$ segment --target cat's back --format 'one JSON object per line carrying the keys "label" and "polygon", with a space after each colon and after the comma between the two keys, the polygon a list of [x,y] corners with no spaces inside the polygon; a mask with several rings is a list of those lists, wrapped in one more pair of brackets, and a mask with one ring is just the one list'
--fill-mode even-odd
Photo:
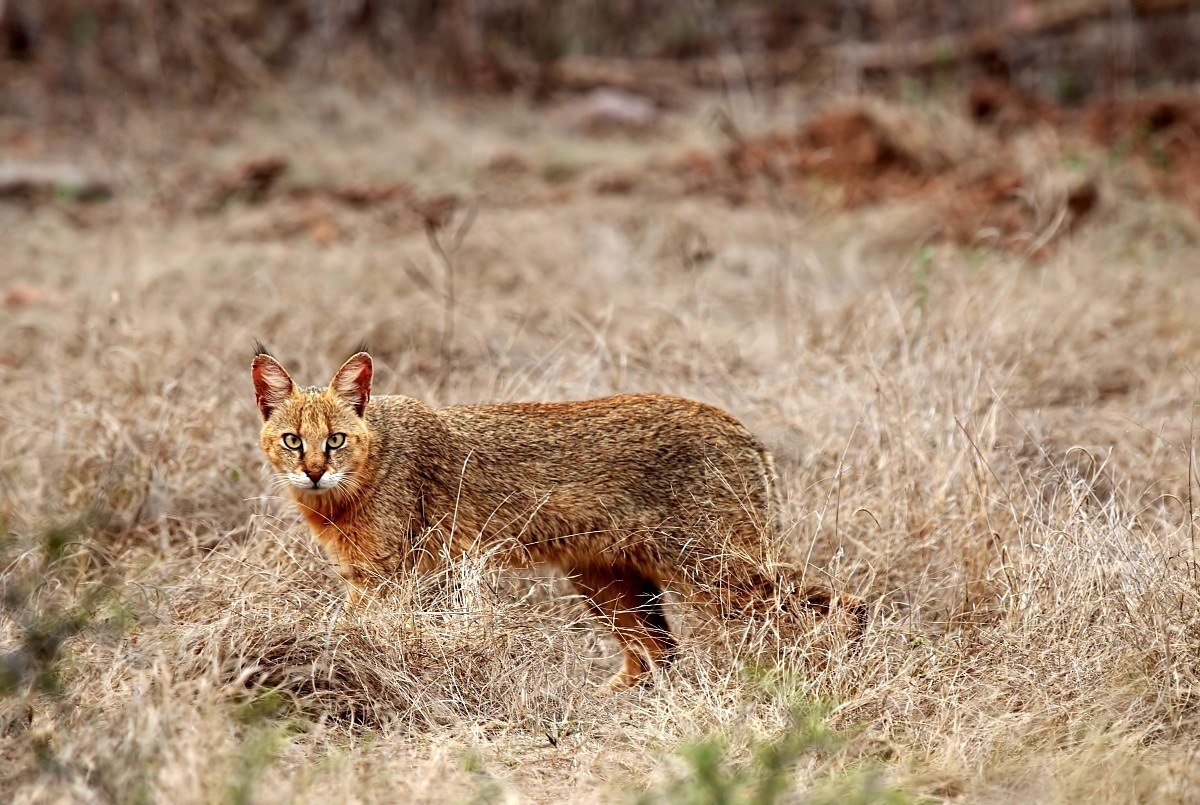
{"label": "cat's back", "polygon": [[775,478],[771,458],[763,446],[736,418],[719,408],[693,400],[659,394],[631,394],[574,402],[493,404],[435,409],[458,444],[467,449],[474,487],[508,495],[515,489],[531,492],[550,511],[566,518],[589,510],[598,517],[625,516],[657,521],[679,515],[687,518],[716,516],[731,522],[747,519],[746,506],[754,510],[751,519],[767,522],[776,508]]}
{"label": "cat's back", "polygon": [[733,416],[714,406],[693,400],[663,394],[627,394],[586,400],[562,402],[526,402],[451,406],[435,410],[448,428],[466,438],[491,440],[532,449],[545,444],[557,448],[577,444],[594,451],[607,450],[619,451],[632,445],[648,442],[659,443],[701,437],[723,441],[739,442],[754,438]]}
{"label": "cat's back", "polygon": [[769,484],[773,470],[763,445],[733,416],[714,406],[688,399],[658,394],[630,394],[575,402],[517,403],[447,407],[435,410],[456,442],[474,454],[474,461],[511,471],[538,487],[574,485],[618,487],[635,494],[659,495],[662,488],[693,489],[715,472],[748,480],[753,485]]}
{"label": "cat's back", "polygon": [[718,520],[733,525],[745,521],[770,522],[778,503],[772,459],[759,440],[729,413],[703,402],[660,394],[630,394],[581,401],[460,405],[431,409],[410,398],[381,398],[378,414],[393,434],[382,450],[423,480],[426,508],[453,507],[460,523],[478,519],[481,524],[520,522],[533,535],[564,529],[583,532],[613,521],[660,524]]}
{"label": "cat's back", "polygon": [[759,463],[765,451],[761,443],[737,419],[720,408],[694,400],[662,394],[627,394],[579,401],[557,402],[525,402],[447,406],[434,409],[415,399],[400,395],[373,397],[367,412],[368,422],[392,442],[401,441],[460,456],[470,453],[480,460],[505,461],[514,466],[567,463],[578,467],[632,463],[642,468],[701,462],[720,464]]}

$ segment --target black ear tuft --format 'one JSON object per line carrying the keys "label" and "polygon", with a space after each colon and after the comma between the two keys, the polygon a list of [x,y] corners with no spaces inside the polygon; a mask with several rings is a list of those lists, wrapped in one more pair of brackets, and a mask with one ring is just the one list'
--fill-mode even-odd
{"label": "black ear tuft", "polygon": [[360,341],[358,346],[352,354],[364,353],[368,353],[370,351],[366,340]]}
{"label": "black ear tuft", "polygon": [[254,345],[254,356],[265,355],[270,357],[274,357],[265,345],[259,340],[255,338]]}

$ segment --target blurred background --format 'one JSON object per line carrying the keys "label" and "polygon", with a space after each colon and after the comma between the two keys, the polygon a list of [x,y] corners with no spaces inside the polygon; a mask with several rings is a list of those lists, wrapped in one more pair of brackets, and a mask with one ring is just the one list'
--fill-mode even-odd
{"label": "blurred background", "polygon": [[[926,194],[944,178],[972,198],[970,216],[947,223],[952,240],[971,242],[998,225],[1000,239],[1038,227],[1042,214],[1013,209],[1015,195],[1046,195],[999,160],[995,170],[958,171],[967,155],[942,141],[919,143],[876,111],[847,113],[846,103],[824,118],[833,101],[856,97],[946,108],[1000,138],[1033,130],[1060,136],[1067,159],[1083,164],[1073,138],[1148,167],[1155,189],[1197,204],[1196,81],[1200,76],[1200,3],[1183,0],[1073,0],[726,2],[467,0],[460,2],[388,2],[384,0],[223,0],[199,5],[171,0],[6,0],[0,4],[0,145],[5,149],[0,197],[96,199],[129,194],[149,180],[166,206],[213,210],[232,200],[259,204],[280,191],[324,183],[321,166],[345,178],[332,194],[360,209],[399,199],[415,210],[494,198],[532,172],[564,192],[582,178],[601,194],[621,195],[648,181],[642,166],[609,159],[622,142],[642,144],[676,195],[717,191],[733,202],[762,194],[763,186],[828,181],[844,185],[847,204]],[[341,125],[349,115],[401,118],[420,104],[463,134],[462,115],[478,110],[489,124],[520,108],[524,123],[546,146],[534,156],[479,138],[456,167],[412,142],[376,142],[373,165],[304,153],[283,117],[307,120],[308,144],[323,136],[352,151]],[[243,143],[240,162],[228,145],[272,103],[281,147]],[[1101,196],[1095,170],[1070,182],[1068,219],[1087,215]],[[205,161],[183,176],[150,163],[158,156],[176,164]],[[797,204],[814,196],[810,188],[784,195]],[[135,119],[158,129],[156,136],[139,129]],[[330,240],[337,226],[318,226]]]}
{"label": "blurred background", "polygon": [[821,0],[801,3],[766,1],[570,0],[548,4],[529,0],[463,0],[456,2],[365,0],[223,0],[200,4],[171,0],[7,0],[0,8],[0,31],[9,93],[58,93],[120,95],[152,101],[214,98],[287,77],[418,81],[463,90],[545,94],[612,85],[665,96],[676,82],[715,87],[748,83],[766,88],[797,79],[899,90],[908,82],[967,82],[987,77],[1055,103],[1077,104],[1095,96],[1194,79],[1200,71],[1200,9],[1190,0]]}

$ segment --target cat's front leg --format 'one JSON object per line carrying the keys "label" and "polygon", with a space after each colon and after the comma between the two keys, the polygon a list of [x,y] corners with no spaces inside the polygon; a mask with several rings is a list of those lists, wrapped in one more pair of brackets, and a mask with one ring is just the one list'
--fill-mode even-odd
{"label": "cat's front leg", "polygon": [[357,613],[361,611],[365,605],[369,594],[366,583],[367,575],[362,569],[340,562],[337,566],[337,573],[347,585],[347,595],[345,605],[345,611]]}

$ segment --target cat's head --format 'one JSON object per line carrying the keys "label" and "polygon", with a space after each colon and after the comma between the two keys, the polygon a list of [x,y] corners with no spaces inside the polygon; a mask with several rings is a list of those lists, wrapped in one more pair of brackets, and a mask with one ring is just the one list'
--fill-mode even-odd
{"label": "cat's head", "polygon": [[256,400],[264,421],[261,433],[261,446],[276,472],[276,479],[282,487],[304,495],[352,494],[360,489],[359,475],[368,454],[371,435],[363,417],[371,394],[372,360],[364,350],[350,357],[334,376],[327,388],[298,388],[280,363],[259,344],[252,365],[252,371]]}

